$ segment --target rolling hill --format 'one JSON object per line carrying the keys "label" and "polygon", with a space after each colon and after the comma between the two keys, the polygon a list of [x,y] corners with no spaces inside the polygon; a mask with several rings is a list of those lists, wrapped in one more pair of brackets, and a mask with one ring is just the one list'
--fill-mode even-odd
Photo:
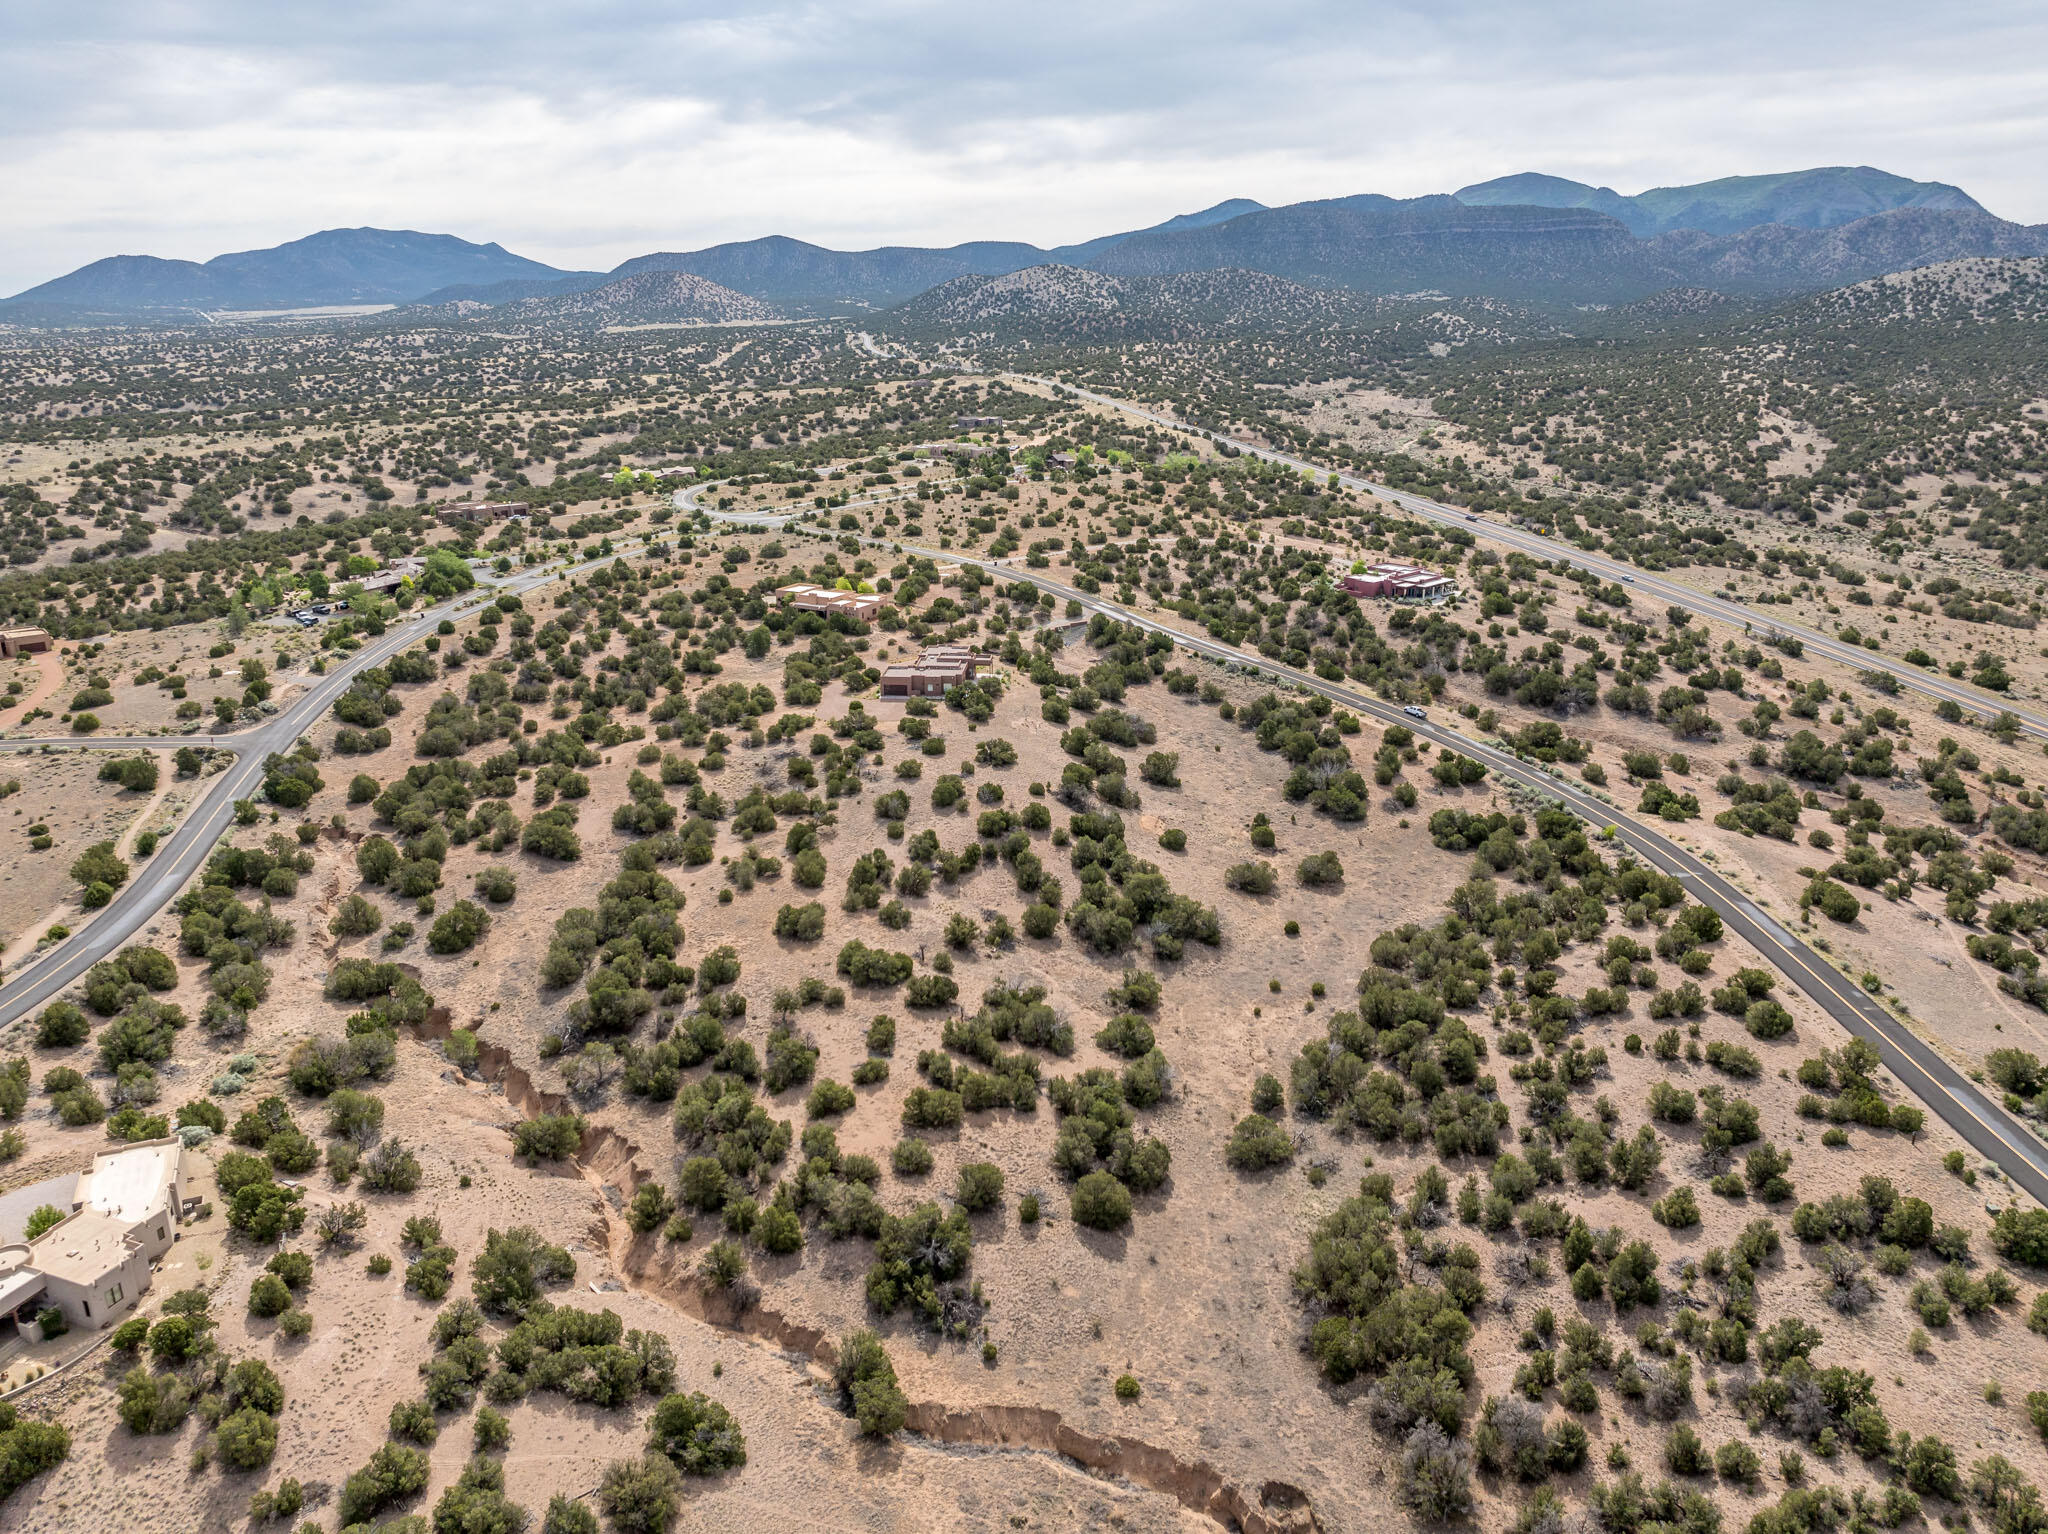
{"label": "rolling hill", "polygon": [[909,300],[885,316],[899,329],[993,330],[1023,327],[1088,328],[1093,321],[1113,321],[1113,328],[1160,319],[1222,327],[1251,326],[1268,331],[1358,316],[1362,302],[1353,295],[1308,287],[1258,271],[1225,270],[1123,278],[1065,264],[1049,263],[1002,275],[960,277]]}
{"label": "rolling hill", "polygon": [[511,320],[582,329],[627,325],[694,323],[716,324],[770,320],[780,317],[779,311],[761,301],[685,271],[644,270],[587,290],[518,299],[489,311],[494,321]]}

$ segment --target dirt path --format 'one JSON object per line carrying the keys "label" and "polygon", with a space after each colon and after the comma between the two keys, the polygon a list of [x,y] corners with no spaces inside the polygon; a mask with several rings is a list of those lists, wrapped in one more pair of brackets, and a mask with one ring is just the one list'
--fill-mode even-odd
{"label": "dirt path", "polygon": [[50,650],[35,657],[39,676],[36,686],[22,698],[19,711],[12,722],[18,724],[25,720],[30,712],[41,706],[61,690],[65,681],[65,671],[60,654]]}

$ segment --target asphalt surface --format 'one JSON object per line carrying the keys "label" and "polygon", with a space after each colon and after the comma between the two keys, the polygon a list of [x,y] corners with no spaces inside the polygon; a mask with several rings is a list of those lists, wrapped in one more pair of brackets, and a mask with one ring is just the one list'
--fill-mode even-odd
{"label": "asphalt surface", "polygon": [[405,615],[384,634],[336,662],[290,705],[249,729],[208,736],[24,738],[0,741],[0,752],[61,748],[99,750],[141,748],[160,751],[204,745],[236,754],[230,767],[204,781],[204,794],[149,858],[131,863],[132,875],[111,901],[71,937],[43,951],[0,986],[0,1028],[36,1011],[101,959],[115,952],[158,913],[203,865],[233,818],[235,800],[254,797],[260,788],[265,758],[273,753],[288,753],[359,674],[418,641],[442,618],[458,618],[493,601],[502,592],[518,594],[623,557],[616,553],[596,559],[540,566],[477,587],[436,606]]}
{"label": "asphalt surface", "polygon": [[[1855,1036],[1872,1044],[1902,1085],[2036,1202],[2048,1206],[2048,1146],[1814,949],[1701,859],[1648,823],[1534,763],[1351,687],[1245,654],[1204,636],[1192,635],[1027,569],[1000,565],[1003,576],[1173,639],[1178,648],[1314,692],[1381,722],[1403,724],[1434,743],[1481,761],[1495,777],[1543,794],[1602,831],[1649,865],[1680,879],[1698,902],[1709,906],[1797,988]],[[862,537],[861,542],[949,563],[990,564],[968,556],[895,540]],[[801,510],[784,513],[702,513],[715,519],[750,526],[782,526],[807,513]],[[677,492],[672,501],[679,510],[698,512],[694,499],[710,485]]]}
{"label": "asphalt surface", "polygon": [[[1630,587],[1632,591],[1712,620],[1741,627],[1758,636],[1783,635],[1800,639],[1807,653],[1859,669],[1888,672],[1906,689],[1939,700],[1948,700],[1989,719],[2004,711],[2014,714],[2026,734],[2048,740],[2048,716],[1979,689],[1760,611],[1746,604],[1717,597],[1617,560],[1587,553],[1576,546],[1342,471],[1336,471],[1341,485],[1389,500],[1420,518],[1461,527],[1545,560],[1560,561]],[[1326,466],[1173,419],[1119,399],[1048,378],[1012,373],[1007,377],[1063,389],[1080,398],[1181,432],[1237,447],[1243,454],[1322,476],[1333,472]]]}

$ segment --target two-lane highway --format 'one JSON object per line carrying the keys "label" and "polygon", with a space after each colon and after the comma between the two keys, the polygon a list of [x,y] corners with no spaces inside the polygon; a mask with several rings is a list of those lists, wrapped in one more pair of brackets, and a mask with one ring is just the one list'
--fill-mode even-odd
{"label": "two-lane highway", "polygon": [[262,781],[264,760],[272,753],[288,753],[361,672],[384,661],[423,637],[439,620],[460,618],[495,600],[500,593],[520,594],[625,557],[622,552],[570,563],[551,562],[475,588],[428,609],[409,614],[354,653],[338,659],[285,709],[246,730],[213,736],[119,737],[72,737],[60,742],[35,739],[0,740],[0,751],[42,750],[48,744],[72,748],[173,750],[183,745],[207,745],[236,753],[235,762],[208,781],[203,796],[115,896],[73,936],[39,954],[0,987],[0,1027],[31,1014],[145,926],[203,864],[232,819],[236,800],[254,797]]}

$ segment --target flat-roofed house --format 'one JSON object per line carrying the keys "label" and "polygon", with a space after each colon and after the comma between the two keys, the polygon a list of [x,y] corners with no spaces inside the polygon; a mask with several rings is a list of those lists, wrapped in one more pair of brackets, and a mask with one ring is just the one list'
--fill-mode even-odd
{"label": "flat-roofed house", "polygon": [[150,1285],[150,1258],[138,1231],[122,1219],[89,1208],[72,1214],[28,1245],[25,1267],[43,1277],[42,1302],[59,1310],[73,1330],[101,1329],[134,1304]]}
{"label": "flat-roofed house", "polygon": [[957,664],[965,667],[966,677],[974,678],[981,667],[992,664],[992,657],[961,645],[938,645],[927,647],[920,651],[917,663],[921,665],[948,666]]}
{"label": "flat-roofed house", "polygon": [[1428,601],[1449,595],[1455,588],[1455,582],[1451,577],[1416,566],[1393,562],[1379,562],[1368,567],[1365,571],[1344,576],[1341,585],[1347,593],[1361,597],[1380,597],[1406,601]]}
{"label": "flat-roofed house", "polygon": [[884,669],[881,678],[881,696],[886,697],[943,697],[949,687],[966,683],[970,674],[963,663],[920,664],[894,665]]}
{"label": "flat-roofed house", "polygon": [[0,629],[0,658],[13,658],[21,654],[44,653],[53,649],[52,636],[43,628],[35,626],[14,626]]}
{"label": "flat-roofed house", "polygon": [[781,603],[796,610],[832,614],[841,614],[864,621],[876,614],[887,602],[881,594],[850,592],[806,582],[797,582],[778,588],[777,595]]}
{"label": "flat-roofed house", "polygon": [[441,520],[448,523],[466,522],[470,523],[501,520],[528,512],[531,508],[524,502],[485,502],[470,500],[457,500],[440,505],[437,513]]}
{"label": "flat-roofed house", "polygon": [[133,1306],[150,1287],[152,1267],[177,1239],[188,1199],[181,1139],[168,1137],[97,1153],[71,1189],[71,1213],[33,1241],[0,1247],[0,1315],[20,1322],[45,1307],[55,1307],[74,1330],[101,1330]]}
{"label": "flat-roofed house", "polygon": [[981,667],[991,663],[991,657],[961,646],[946,645],[926,648],[913,663],[896,665],[884,669],[881,678],[881,696],[886,697],[943,697],[947,689],[974,679]]}
{"label": "flat-roofed house", "polygon": [[74,1191],[74,1207],[93,1210],[127,1223],[140,1235],[150,1261],[158,1258],[172,1245],[176,1225],[181,1222],[185,1193],[182,1141],[175,1136],[99,1152]]}

